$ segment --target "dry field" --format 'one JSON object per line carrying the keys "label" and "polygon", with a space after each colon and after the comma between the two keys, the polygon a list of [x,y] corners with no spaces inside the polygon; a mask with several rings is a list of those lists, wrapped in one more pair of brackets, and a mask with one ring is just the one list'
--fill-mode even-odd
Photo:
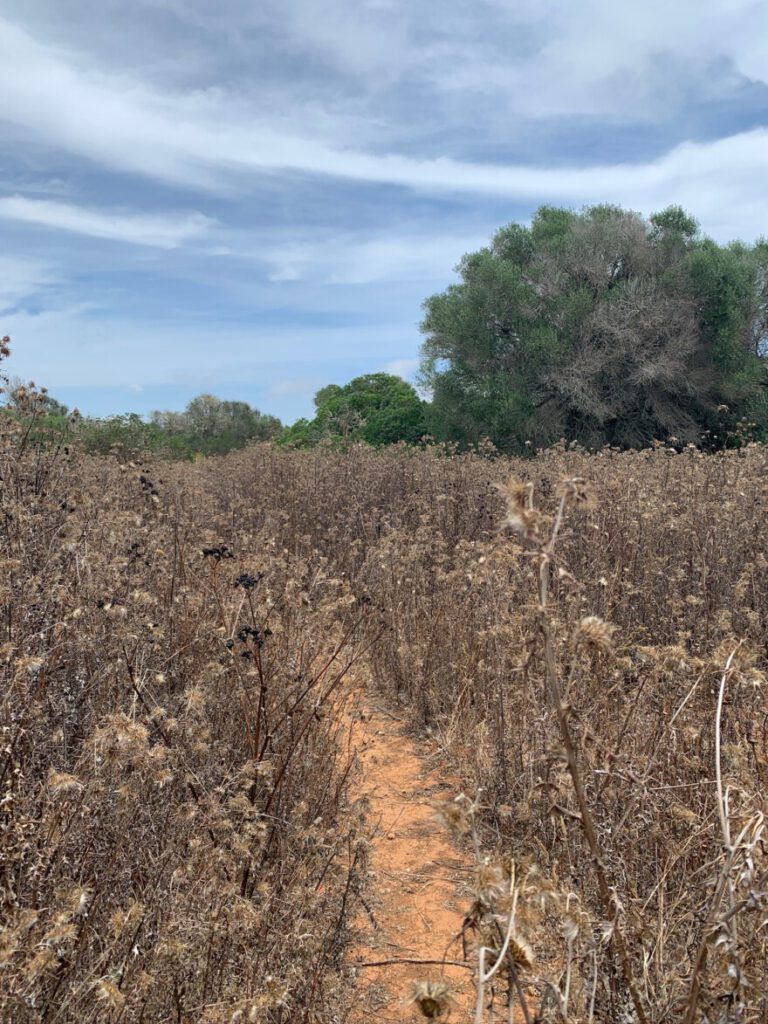
{"label": "dry field", "polygon": [[[488,976],[474,1017],[507,1019],[510,991],[516,1020],[682,1022],[768,1021],[764,794],[768,768],[766,697],[768,451],[756,446],[718,455],[666,450],[591,455],[561,447],[519,463],[446,449],[294,453],[265,446],[198,464],[132,465],[29,444],[22,429],[5,425],[2,441],[2,718],[0,1017],[10,1022],[328,1022],[345,1018],[355,977],[345,960],[366,886],[367,820],[347,789],[356,768],[337,707],[353,664],[380,701],[408,716],[417,749],[439,746],[463,781],[464,798],[444,806],[444,823],[477,872],[467,891],[463,944],[471,961],[481,946]],[[440,989],[422,987],[406,1014],[448,1012]],[[461,940],[448,956],[463,959]]]}

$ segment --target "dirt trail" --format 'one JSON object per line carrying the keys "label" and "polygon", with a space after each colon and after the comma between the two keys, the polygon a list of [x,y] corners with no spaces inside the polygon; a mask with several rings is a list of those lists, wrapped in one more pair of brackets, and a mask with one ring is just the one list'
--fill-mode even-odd
{"label": "dirt trail", "polygon": [[[462,960],[461,941],[453,941],[461,927],[468,901],[466,886],[471,876],[471,861],[454,846],[434,813],[433,804],[456,796],[460,780],[439,774],[429,767],[427,755],[406,733],[405,719],[378,705],[374,696],[359,689],[352,697],[349,714],[353,745],[357,748],[361,766],[352,785],[352,797],[366,800],[368,821],[377,829],[369,859],[369,883],[365,894],[370,913],[363,912],[356,922],[360,939],[349,955],[350,963],[405,959]],[[424,1020],[410,999],[414,981],[446,980],[454,991],[449,1018],[452,1024],[464,1024],[472,1019],[473,988],[471,971],[458,966],[396,964],[358,969],[357,1006],[352,1018],[355,1024],[362,1021],[393,1022]]]}

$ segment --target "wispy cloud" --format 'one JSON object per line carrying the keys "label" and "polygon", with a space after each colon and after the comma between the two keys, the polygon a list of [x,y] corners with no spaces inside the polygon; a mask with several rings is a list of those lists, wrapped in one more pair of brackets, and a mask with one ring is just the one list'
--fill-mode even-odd
{"label": "wispy cloud", "polygon": [[[768,83],[768,9],[758,0],[680,0],[672,5],[665,0],[648,0],[641,4],[617,4],[611,0],[515,0],[488,0],[485,13],[493,34],[468,45],[455,40],[453,57],[428,70],[437,87],[457,97],[469,91],[482,104],[493,96],[501,100],[503,111],[530,119],[574,116],[607,117],[622,123],[642,123],[673,118],[690,101],[692,93],[710,101],[719,94],[728,94],[745,82]],[[503,59],[503,50],[515,36],[525,43],[511,61]]]}
{"label": "wispy cloud", "polygon": [[411,224],[398,231],[392,229],[365,237],[351,231],[329,235],[327,231],[306,232],[306,237],[281,244],[267,239],[253,254],[266,262],[270,268],[268,277],[276,283],[311,279],[331,285],[359,285],[407,279],[411,281],[434,281],[449,275],[462,255],[485,244],[488,235],[477,231],[464,233],[437,231],[431,225],[420,234],[414,232]]}
{"label": "wispy cloud", "polygon": [[20,303],[37,295],[58,281],[58,275],[51,265],[41,260],[19,258],[0,254],[0,313],[8,311]]}
{"label": "wispy cloud", "polygon": [[381,368],[412,378],[417,364],[421,301],[451,283],[454,264],[509,220],[526,221],[541,203],[575,206],[610,201],[648,214],[674,202],[686,207],[720,240],[764,234],[768,228],[768,9],[763,0],[653,0],[632,7],[609,0],[489,0],[443,0],[439,19],[428,0],[203,0],[99,0],[0,0],[0,49],[14,58],[0,63],[3,255],[0,259],[1,333],[13,333],[18,371],[66,388],[109,389],[111,381],[138,381],[137,404],[172,401],[191,389],[233,388],[246,399],[252,393],[282,415],[308,413],[317,387]]}
{"label": "wispy cloud", "polygon": [[62,230],[92,237],[168,249],[179,246],[206,233],[214,224],[213,220],[199,213],[190,213],[161,216],[89,209],[74,205],[50,200],[32,199],[17,195],[0,198],[0,218],[34,224],[57,230]]}
{"label": "wispy cloud", "polygon": [[282,396],[299,396],[310,397],[322,386],[323,382],[321,378],[310,378],[301,377],[279,380],[273,383],[270,388],[270,392],[275,395]]}
{"label": "wispy cloud", "polygon": [[[361,184],[394,186],[435,194],[464,194],[503,197],[523,202],[550,201],[578,203],[610,199],[648,210],[672,200],[706,199],[703,219],[718,212],[724,201],[735,202],[735,217],[763,197],[768,165],[768,130],[761,128],[708,142],[684,142],[657,159],[605,165],[548,167],[458,160],[448,156],[417,157],[397,152],[368,152],[286,129],[219,88],[182,94],[163,92],[118,76],[77,68],[6,21],[0,23],[0,38],[20,59],[0,65],[0,89],[6,97],[5,117],[49,143],[123,172],[137,172],[171,182],[225,190],[253,184],[252,175],[290,172],[314,178],[331,177]],[[205,225],[197,214],[169,224],[136,224],[137,234],[156,239],[153,244],[176,244],[173,239],[198,232]],[[108,221],[93,215],[91,232],[109,231]],[[70,224],[62,211],[52,208],[49,217]],[[116,234],[123,228],[130,237],[131,224],[117,221]]]}
{"label": "wispy cloud", "polygon": [[411,380],[415,375],[419,368],[420,363],[419,359],[413,358],[395,359],[385,364],[384,372],[400,377],[406,380]]}

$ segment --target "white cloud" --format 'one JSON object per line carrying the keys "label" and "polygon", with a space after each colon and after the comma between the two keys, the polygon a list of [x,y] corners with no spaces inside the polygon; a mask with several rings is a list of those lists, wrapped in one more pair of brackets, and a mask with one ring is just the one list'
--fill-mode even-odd
{"label": "white cloud", "polygon": [[58,276],[51,266],[43,261],[0,255],[0,312],[7,310],[25,300],[37,295],[58,281]]}
{"label": "white cloud", "polygon": [[[765,182],[768,171],[768,130],[758,129],[709,142],[686,142],[657,159],[645,163],[555,168],[472,163],[439,156],[424,160],[397,153],[370,153],[319,137],[304,122],[302,135],[218,89],[166,94],[120,76],[80,70],[73,59],[42,45],[4,20],[0,20],[0,41],[17,59],[0,63],[0,90],[4,96],[4,117],[46,142],[105,165],[171,181],[221,189],[252,186],[252,175],[290,172],[441,193],[504,197],[524,203],[553,202],[574,204],[612,200],[646,211],[678,201],[690,206],[710,231],[748,232],[766,211]],[[657,25],[641,13],[609,17],[605,3],[591,0],[600,17],[594,29],[599,41],[590,46],[589,21],[561,10],[564,28],[543,50],[552,65],[546,81],[570,77],[568,60],[577,60],[578,78],[595,86],[605,81],[597,53],[609,58],[613,38],[619,53],[635,47],[649,58]],[[32,201],[5,200],[5,211],[27,219],[112,238],[170,247],[200,233],[207,225],[199,213],[162,218],[104,214],[96,211],[75,213],[63,204],[21,205]],[[732,53],[748,54],[751,34],[739,28]],[[720,21],[715,16],[705,30],[714,41]],[[277,269],[274,280],[289,280],[293,270]],[[300,267],[301,259],[289,253],[285,264]],[[527,92],[537,93],[536,81],[527,83]],[[301,116],[290,122],[302,130]],[[353,280],[354,268],[347,269],[346,280]],[[675,25],[678,16],[666,5]],[[729,13],[735,18],[735,0]]]}
{"label": "white cloud", "polygon": [[305,378],[295,378],[279,380],[270,386],[270,393],[274,395],[282,395],[311,397],[322,386],[323,382],[320,378]]}
{"label": "white cloud", "polygon": [[400,3],[378,4],[356,0],[352,3],[340,0],[280,0],[286,31],[305,47],[321,54],[342,71],[366,78],[375,76],[381,84],[396,80],[410,61],[412,46],[410,26],[410,6]]}
{"label": "white cloud", "polygon": [[[504,110],[528,117],[581,115],[614,117],[623,123],[669,119],[685,101],[685,92],[693,84],[703,99],[732,89],[740,79],[768,83],[768,8],[759,0],[646,0],[641,4],[618,4],[613,0],[520,0],[487,0],[486,19],[493,28],[492,40],[468,41],[454,39],[449,58],[427,66],[427,74],[439,88],[457,95],[468,90],[497,98]],[[504,49],[518,37],[528,43],[510,59],[504,59]]]}
{"label": "white cloud", "polygon": [[[123,78],[80,70],[6,21],[0,21],[0,36],[7,51],[16,53],[17,61],[0,63],[0,88],[5,98],[5,117],[49,143],[117,169],[205,187],[252,187],[252,173],[296,172],[309,176],[330,176],[354,182],[393,185],[433,193],[457,193],[505,197],[525,203],[618,201],[646,212],[677,200],[692,207],[709,231],[750,235],[766,211],[764,183],[768,174],[768,131],[762,128],[710,142],[687,142],[653,161],[630,164],[552,168],[466,162],[440,156],[421,159],[398,153],[383,154],[361,151],[286,131],[243,109],[233,98],[217,89],[185,94],[162,94]],[[167,218],[143,218],[84,211],[76,214],[65,204],[30,205],[32,200],[5,199],[5,213],[95,235],[170,247],[200,233],[207,225],[199,213]],[[345,279],[354,280],[354,269],[349,269]],[[278,269],[276,279],[291,277]]]}
{"label": "white cloud", "polygon": [[31,199],[16,195],[0,198],[0,218],[25,222],[93,237],[168,249],[176,247],[203,234],[215,223],[199,213],[158,216],[89,209],[70,204],[49,200]]}
{"label": "white cloud", "polygon": [[477,231],[460,234],[456,232],[436,232],[433,225],[424,226],[420,234],[414,233],[412,225],[397,232],[392,230],[366,238],[351,232],[329,236],[325,233],[287,242],[267,241],[252,254],[270,265],[269,280],[275,282],[313,280],[332,285],[356,285],[408,280],[412,282],[440,280],[449,275],[463,254],[477,249],[487,243],[487,233]]}
{"label": "white cloud", "polygon": [[412,359],[396,359],[385,364],[384,368],[384,372],[403,378],[405,380],[411,380],[418,370],[420,363],[419,359],[414,358]]}
{"label": "white cloud", "polygon": [[[430,82],[455,94],[462,87],[494,95],[506,107],[533,116],[543,112],[591,114],[609,109],[618,112],[623,120],[667,115],[675,99],[673,77],[659,72],[662,63],[672,64],[681,77],[699,77],[701,84],[725,85],[728,74],[765,82],[768,74],[768,10],[762,0],[650,0],[631,6],[605,0],[487,0],[469,6],[460,0],[444,0],[436,19],[433,4],[420,0],[261,0],[257,5],[248,0],[166,0],[162,6],[145,0],[141,19],[126,18],[118,1],[102,0],[99,12],[89,9],[88,23],[102,21],[101,32],[70,29],[67,34],[83,46],[95,36],[112,58],[117,48],[105,41],[104,24],[119,18],[132,29],[131,43],[119,57],[122,65],[156,70],[190,59],[206,66],[226,54],[261,53],[273,45],[282,52],[289,78],[311,76],[315,85],[329,85],[337,103],[348,110],[365,98],[381,100],[393,89],[417,85],[428,108],[434,111],[434,96],[423,95]],[[157,7],[175,12],[174,46],[161,58]],[[5,0],[23,19],[31,3],[47,9],[46,24],[58,21],[61,36],[67,17],[50,15],[56,0]],[[262,84],[270,78],[267,70],[252,76]],[[292,60],[302,64],[302,75],[294,76]],[[379,101],[375,104],[380,123],[385,119]],[[287,82],[282,82],[283,96],[292,92]],[[153,59],[144,59],[141,42]]]}
{"label": "white cloud", "polygon": [[433,228],[416,235],[409,230],[396,235],[383,235],[336,248],[335,265],[330,268],[328,282],[334,284],[361,284],[392,280],[420,280],[431,281],[449,275],[464,253],[475,250],[486,243],[487,238],[478,232],[466,235],[452,233],[435,233]]}

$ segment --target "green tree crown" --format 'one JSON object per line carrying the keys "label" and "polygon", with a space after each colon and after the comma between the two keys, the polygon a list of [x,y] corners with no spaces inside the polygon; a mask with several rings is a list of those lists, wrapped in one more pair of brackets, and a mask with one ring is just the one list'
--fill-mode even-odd
{"label": "green tree crown", "polygon": [[488,247],[463,257],[457,269],[462,280],[424,302],[421,380],[433,395],[427,418],[429,432],[440,439],[474,443],[487,436],[503,450],[523,450],[527,441],[543,446],[564,437],[592,445],[640,446],[658,438],[724,444],[736,422],[748,418],[768,434],[768,381],[763,357],[768,336],[768,245],[762,241],[751,247],[739,243],[723,246],[700,236],[697,221],[679,207],[670,207],[648,219],[608,204],[575,211],[545,206],[538,211],[529,227],[514,223],[499,230]]}

